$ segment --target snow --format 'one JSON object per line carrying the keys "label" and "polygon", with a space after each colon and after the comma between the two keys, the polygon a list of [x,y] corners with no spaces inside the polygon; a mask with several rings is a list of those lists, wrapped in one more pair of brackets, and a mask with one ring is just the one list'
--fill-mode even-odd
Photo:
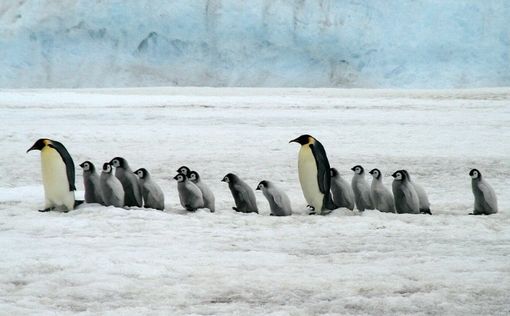
{"label": "snow", "polygon": [[[88,90],[0,90],[1,141],[0,221],[0,314],[117,315],[121,314],[266,315],[456,314],[461,315],[509,314],[510,281],[510,181],[510,89],[434,90],[244,89],[195,88],[140,88]],[[85,205],[68,214],[35,212],[44,204],[39,155],[24,152],[40,137],[49,137],[63,142],[77,164],[87,159],[98,165],[118,155],[127,159],[134,170],[145,166],[166,193],[166,212]],[[391,186],[390,173],[405,167],[429,194],[433,215],[399,215],[367,211],[362,214],[340,209],[327,216],[307,216],[297,174],[298,145],[287,142],[303,133],[310,133],[323,143],[332,165],[350,180],[352,165],[361,164],[367,169],[377,167],[383,172],[385,185]],[[269,206],[260,191],[256,193],[261,214],[236,214],[228,187],[220,181],[227,172],[235,172],[254,188],[261,179],[273,181],[289,195],[295,212],[291,217],[269,217]],[[202,210],[190,215],[180,208],[174,175],[177,168],[184,164],[198,171],[216,195],[217,213]],[[492,216],[468,216],[473,204],[469,172],[472,167],[478,168],[496,191],[501,212]],[[83,196],[81,170],[77,170],[77,197]]]}
{"label": "snow", "polygon": [[135,1],[40,0],[36,1],[1,1],[0,7],[0,87],[5,88],[167,86],[253,86],[445,88],[510,86],[510,3],[506,0],[472,1],[445,0],[385,1],[356,0],[240,1],[205,0],[186,1],[145,0]]}

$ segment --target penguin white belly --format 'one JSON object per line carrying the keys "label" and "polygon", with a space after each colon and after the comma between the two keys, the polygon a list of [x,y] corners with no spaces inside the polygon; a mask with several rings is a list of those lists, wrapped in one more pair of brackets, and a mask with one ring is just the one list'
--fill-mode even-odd
{"label": "penguin white belly", "polygon": [[74,191],[69,191],[69,182],[67,178],[66,166],[58,152],[54,149],[47,147],[41,150],[41,158],[42,174],[46,203],[46,208],[65,206],[68,210],[72,210],[74,207]]}
{"label": "penguin white belly", "polygon": [[324,196],[320,190],[318,183],[318,175],[317,165],[312,151],[308,145],[306,145],[301,147],[299,154],[298,164],[299,176],[300,182],[304,196],[308,204],[314,207],[316,212],[321,212],[323,204],[323,198]]}

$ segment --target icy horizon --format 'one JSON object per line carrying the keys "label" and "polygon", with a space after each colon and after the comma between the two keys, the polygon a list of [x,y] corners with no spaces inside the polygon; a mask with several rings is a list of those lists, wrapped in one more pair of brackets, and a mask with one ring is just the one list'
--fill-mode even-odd
{"label": "icy horizon", "polygon": [[67,88],[157,86],[248,86],[271,87],[339,87],[392,88],[464,88],[510,86],[510,3],[504,0],[474,1],[337,1],[315,0],[303,1],[232,1],[210,0],[166,2],[161,0],[116,2],[110,1],[93,2],[81,0],[59,1],[42,0],[22,2],[6,1],[0,5],[0,88]]}

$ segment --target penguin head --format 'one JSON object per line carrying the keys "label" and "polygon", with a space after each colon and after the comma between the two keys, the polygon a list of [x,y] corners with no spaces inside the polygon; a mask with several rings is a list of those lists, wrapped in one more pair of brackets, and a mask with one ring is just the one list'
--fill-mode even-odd
{"label": "penguin head", "polygon": [[469,176],[470,175],[472,179],[477,179],[481,178],[481,174],[479,170],[477,169],[473,169],[469,172]]}
{"label": "penguin head", "polygon": [[174,178],[179,183],[186,181],[186,177],[187,179],[186,175],[185,175],[181,173],[177,174]]}
{"label": "penguin head", "polygon": [[134,172],[140,179],[145,179],[149,174],[149,172],[144,168],[140,168]]}
{"label": "penguin head", "polygon": [[83,170],[84,171],[94,172],[95,171],[95,167],[93,163],[89,161],[85,161],[79,165]]}
{"label": "penguin head", "polygon": [[268,187],[269,186],[269,182],[265,180],[264,180],[260,182],[257,186],[256,190],[262,190]]}
{"label": "penguin head", "polygon": [[381,175],[381,173],[379,169],[375,168],[373,169],[368,173],[370,174],[376,179],[380,179]]}
{"label": "penguin head", "polygon": [[32,147],[27,150],[27,153],[33,150],[41,150],[45,147],[48,146],[52,147],[52,140],[45,138],[40,138],[42,139],[38,139],[32,146]]}
{"label": "penguin head", "polygon": [[406,175],[406,171],[404,170],[398,170],[392,174],[392,178],[393,177],[398,181],[402,181],[407,178]]}
{"label": "penguin head", "polygon": [[232,173],[229,173],[223,177],[222,182],[231,183],[235,182],[237,176],[236,175]]}
{"label": "penguin head", "polygon": [[116,168],[126,168],[127,164],[127,162],[124,158],[120,157],[114,157],[110,162],[110,164],[114,166]]}
{"label": "penguin head", "polygon": [[289,143],[294,142],[301,144],[299,145],[304,145],[312,143],[316,140],[311,136],[307,134],[304,134],[290,141],[289,142]]}
{"label": "penguin head", "polygon": [[111,173],[112,171],[112,166],[110,162],[105,162],[103,165],[103,169],[101,170],[105,173]]}
{"label": "penguin head", "polygon": [[363,175],[362,174],[364,173],[364,169],[361,165],[357,165],[351,168],[351,170],[355,172],[355,174]]}
{"label": "penguin head", "polygon": [[339,173],[336,168],[330,168],[330,176],[333,178],[339,175]]}
{"label": "penguin head", "polygon": [[190,172],[191,170],[186,166],[182,166],[176,170],[178,171],[176,172],[186,175],[188,178],[190,174]]}
{"label": "penguin head", "polygon": [[198,172],[194,171],[190,171],[188,175],[189,179],[193,181],[198,181],[200,178],[200,174],[199,176]]}

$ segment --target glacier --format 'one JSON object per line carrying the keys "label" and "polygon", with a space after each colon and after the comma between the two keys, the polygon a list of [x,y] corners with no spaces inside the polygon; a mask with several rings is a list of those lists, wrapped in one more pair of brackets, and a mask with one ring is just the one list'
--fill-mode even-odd
{"label": "glacier", "polygon": [[97,87],[164,86],[338,87],[389,88],[465,88],[509,86],[510,80],[510,2],[505,0],[471,1],[444,0],[390,1],[338,0],[256,0],[213,0],[175,1],[153,0],[133,1],[41,0],[37,1],[2,1],[0,8],[0,88],[74,88]]}

